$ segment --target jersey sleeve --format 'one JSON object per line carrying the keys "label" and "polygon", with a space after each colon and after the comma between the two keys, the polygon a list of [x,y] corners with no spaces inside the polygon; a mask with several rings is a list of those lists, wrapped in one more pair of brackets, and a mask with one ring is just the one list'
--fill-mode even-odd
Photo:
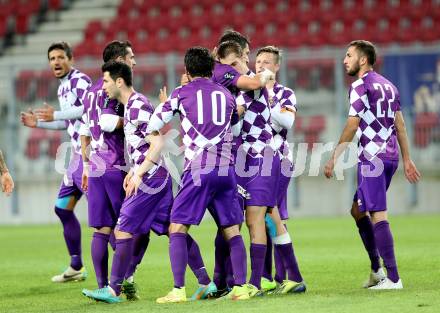
{"label": "jersey sleeve", "polygon": [[224,64],[222,64],[215,73],[215,81],[223,86],[229,89],[232,85],[233,86],[238,88],[237,83],[238,79],[242,75],[236,71],[232,66]]}
{"label": "jersey sleeve", "polygon": [[295,94],[292,89],[286,88],[285,88],[283,92],[282,99],[280,100],[280,104],[281,110],[285,109],[284,110],[296,112],[297,110],[297,102]]}
{"label": "jersey sleeve", "polygon": [[178,87],[173,91],[169,97],[165,102],[160,104],[154,111],[151,118],[148,128],[149,133],[156,131],[158,131],[163,128],[166,124],[170,122],[173,117],[175,113],[179,112],[179,92],[181,87]]}
{"label": "jersey sleeve", "polygon": [[358,80],[354,82],[351,86],[349,94],[350,106],[349,112],[349,116],[358,117],[362,117],[365,112],[368,103],[368,99],[366,89],[364,83],[362,79],[358,79]]}
{"label": "jersey sleeve", "polygon": [[80,106],[83,105],[89,89],[91,85],[91,81],[89,77],[85,75],[83,75],[76,78],[72,79],[71,86],[72,93],[74,93],[80,101],[75,103],[76,106]]}

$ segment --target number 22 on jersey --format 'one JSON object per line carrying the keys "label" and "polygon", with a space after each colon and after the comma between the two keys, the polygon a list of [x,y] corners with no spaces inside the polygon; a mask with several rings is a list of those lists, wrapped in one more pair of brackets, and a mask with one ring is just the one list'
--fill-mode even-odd
{"label": "number 22 on jersey", "polygon": [[[394,103],[395,99],[395,94],[394,90],[390,84],[384,84],[384,85],[377,83],[373,83],[373,86],[375,90],[379,90],[381,94],[381,96],[377,101],[376,106],[377,112],[376,114],[377,118],[387,117],[389,118],[393,118],[395,117],[395,113],[392,109],[392,104]],[[387,103],[388,105],[387,111],[385,111],[384,107]],[[390,96],[387,96],[386,91],[389,91]]]}

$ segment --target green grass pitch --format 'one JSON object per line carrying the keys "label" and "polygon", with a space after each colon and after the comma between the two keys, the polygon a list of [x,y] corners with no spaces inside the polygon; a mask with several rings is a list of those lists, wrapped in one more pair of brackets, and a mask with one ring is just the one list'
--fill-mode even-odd
{"label": "green grass pitch", "polygon": [[[157,305],[154,299],[167,293],[172,288],[172,277],[169,263],[167,238],[153,235],[145,258],[136,275],[136,280],[140,288],[141,301],[114,305],[94,302],[81,295],[81,288],[95,288],[96,284],[90,256],[91,229],[83,228],[83,247],[85,262],[90,276],[84,283],[52,284],[50,278],[69,263],[60,225],[40,226],[2,226],[0,230],[1,256],[0,312],[170,312],[174,313],[185,312],[302,312],[335,312],[339,313],[372,312],[413,312],[440,312],[440,215],[407,215],[391,217],[390,221],[395,240],[397,258],[400,272],[404,285],[404,290],[396,291],[375,292],[359,288],[369,273],[369,260],[363,248],[355,226],[350,217],[326,218],[303,218],[289,221],[288,227],[294,241],[296,254],[304,277],[308,285],[307,294],[278,297],[268,296],[243,302],[215,301],[203,301],[169,305]],[[212,274],[214,252],[213,247],[215,228],[211,221],[205,221],[201,226],[192,229],[192,233],[199,243],[208,269]],[[197,285],[192,273],[188,269],[186,277],[188,298]]]}

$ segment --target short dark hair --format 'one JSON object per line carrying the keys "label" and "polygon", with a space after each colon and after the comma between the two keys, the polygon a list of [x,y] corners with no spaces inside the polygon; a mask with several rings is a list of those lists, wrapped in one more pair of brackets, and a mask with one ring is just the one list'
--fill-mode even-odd
{"label": "short dark hair", "polygon": [[72,59],[73,55],[72,49],[69,43],[62,41],[61,42],[57,42],[53,43],[49,46],[47,54],[49,60],[49,53],[54,50],[63,50],[70,61]]}
{"label": "short dark hair", "polygon": [[226,41],[221,43],[218,47],[217,52],[217,56],[221,59],[222,59],[226,58],[229,54],[234,53],[238,56],[240,57],[242,55],[243,51],[241,47],[237,42],[233,41]]}
{"label": "short dark hair", "polygon": [[186,70],[191,76],[196,77],[211,77],[213,72],[214,66],[215,61],[210,52],[207,48],[201,47],[190,47],[186,52],[184,59],[185,66]]}
{"label": "short dark hair", "polygon": [[131,48],[132,46],[130,42],[128,40],[124,41],[115,40],[107,44],[103,51],[103,61],[106,62],[117,59],[120,56],[124,58],[127,54],[127,48]]}
{"label": "short dark hair", "polygon": [[132,71],[130,67],[126,64],[122,62],[118,62],[113,60],[111,60],[102,65],[102,73],[109,72],[110,77],[116,82],[117,78],[122,78],[127,86],[128,87],[132,87]]}
{"label": "short dark hair", "polygon": [[350,41],[349,47],[354,46],[359,52],[367,57],[367,62],[368,60],[369,65],[374,65],[376,61],[376,49],[374,45],[369,41],[363,40],[356,40],[351,42]]}
{"label": "short dark hair", "polygon": [[281,59],[282,55],[282,50],[281,50],[275,46],[266,46],[259,49],[258,50],[256,56],[258,57],[260,54],[265,53],[269,53],[273,54],[276,58],[276,64],[280,64]]}
{"label": "short dark hair", "polygon": [[232,29],[227,29],[220,38],[218,44],[219,45],[224,42],[229,41],[233,41],[237,43],[241,46],[242,49],[245,49],[247,44],[248,46],[250,43],[249,39],[245,36],[243,35],[239,32]]}

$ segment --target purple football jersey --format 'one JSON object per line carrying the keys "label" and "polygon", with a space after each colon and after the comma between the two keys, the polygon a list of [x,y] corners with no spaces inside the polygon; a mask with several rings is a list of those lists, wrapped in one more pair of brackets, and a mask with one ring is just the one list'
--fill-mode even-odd
{"label": "purple football jersey", "polygon": [[399,153],[396,132],[394,123],[395,119],[395,113],[401,110],[400,105],[400,97],[397,88],[388,80],[374,71],[369,71],[356,81],[352,83],[349,94],[350,104],[349,116],[354,116],[360,118],[359,126],[356,133],[359,140],[358,149],[359,160],[363,161],[370,160],[376,157],[386,160],[399,160]]}
{"label": "purple football jersey", "polygon": [[262,89],[240,93],[236,100],[238,105],[243,105],[246,109],[243,119],[242,134],[242,138],[243,142],[242,146],[245,152],[251,157],[263,158],[264,151],[268,146],[275,150],[275,146],[273,138],[272,129],[270,125],[270,109],[268,89],[262,87]]}
{"label": "purple football jersey", "polygon": [[219,63],[221,62],[216,62],[214,67],[213,74],[211,80],[223,86],[231,92],[233,96],[237,97],[240,91],[237,86],[237,82],[241,74],[236,71],[232,66]]}
{"label": "purple football jersey", "polygon": [[93,168],[100,168],[109,169],[118,166],[125,166],[124,149],[124,133],[123,129],[116,129],[112,132],[106,132],[102,130],[100,123],[103,114],[109,114],[123,117],[124,113],[124,107],[116,100],[109,100],[102,87],[104,82],[101,77],[89,90],[86,98],[84,102],[84,113],[82,121],[85,125],[85,128],[89,130],[89,134],[91,138],[91,145],[90,160]]}
{"label": "purple football jersey", "polygon": [[[91,84],[90,78],[86,75],[78,70],[74,68],[65,76],[61,79],[57,94],[61,110],[69,109],[74,106],[79,106],[83,105],[88,90]],[[81,154],[81,145],[79,131],[81,124],[80,119],[73,119],[71,120],[66,120],[67,131],[71,139],[71,143],[75,153]]]}
{"label": "purple football jersey", "polygon": [[231,119],[235,109],[235,102],[234,98],[230,92],[222,86],[214,82],[210,79],[202,78],[197,78],[186,85],[175,89],[171,94],[168,100],[157,107],[150,121],[149,131],[158,131],[167,123],[172,119],[174,113],[179,113],[180,117],[183,134],[183,142],[185,146],[185,169],[209,166],[228,166],[233,163],[231,152],[231,142],[232,138],[231,125]]}
{"label": "purple football jersey", "polygon": [[[124,131],[127,144],[127,151],[130,159],[131,165],[134,171],[140,166],[145,159],[145,156],[150,146],[145,139],[149,134],[147,130],[151,116],[154,110],[149,100],[142,94],[134,92],[130,97],[126,106],[124,116]],[[158,170],[165,176],[167,175],[167,171],[161,166],[164,160],[160,159],[158,165],[154,165],[152,169],[147,173],[150,175],[154,175]]]}

